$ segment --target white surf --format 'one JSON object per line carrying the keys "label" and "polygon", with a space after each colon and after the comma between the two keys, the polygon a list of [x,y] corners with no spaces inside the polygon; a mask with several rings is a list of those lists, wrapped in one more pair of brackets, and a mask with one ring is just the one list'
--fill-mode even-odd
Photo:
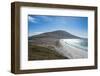
{"label": "white surf", "polygon": [[[82,47],[81,49],[79,45],[79,48],[77,44],[74,43],[76,43],[80,40],[76,39],[60,39],[59,44],[60,42],[60,47],[55,47],[56,51],[63,55],[64,56],[70,58],[68,59],[73,59],[86,58],[88,57],[88,51],[86,51],[86,49]],[[74,46],[75,45],[77,46]]]}

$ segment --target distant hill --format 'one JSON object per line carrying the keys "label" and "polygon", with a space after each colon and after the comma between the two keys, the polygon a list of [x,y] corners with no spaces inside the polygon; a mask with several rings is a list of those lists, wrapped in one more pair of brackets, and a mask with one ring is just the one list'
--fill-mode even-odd
{"label": "distant hill", "polygon": [[60,30],[56,30],[58,31],[48,32],[44,33],[32,36],[28,38],[29,40],[28,39],[29,43],[30,44],[32,44],[35,45],[33,44],[37,45],[41,45],[41,44],[46,46],[51,45],[51,46],[56,45],[57,41],[59,41],[59,39],[80,39],[80,37],[75,36],[65,31]]}
{"label": "distant hill", "polygon": [[39,60],[52,59],[58,59],[67,58],[63,56],[57,52],[56,51],[55,47],[59,47],[60,46],[59,41],[61,39],[80,39],[82,38],[73,35],[65,31],[59,30],[56,31],[48,32],[36,35],[32,36],[28,38],[28,46],[29,54],[28,52],[29,58],[29,60],[33,60],[31,59],[35,60]]}
{"label": "distant hill", "polygon": [[36,38],[51,38],[58,39],[62,39],[75,38],[73,39],[77,38],[81,38],[76,36],[75,36],[65,31],[61,30],[56,30],[58,31],[48,32],[36,35],[29,37],[29,40]]}

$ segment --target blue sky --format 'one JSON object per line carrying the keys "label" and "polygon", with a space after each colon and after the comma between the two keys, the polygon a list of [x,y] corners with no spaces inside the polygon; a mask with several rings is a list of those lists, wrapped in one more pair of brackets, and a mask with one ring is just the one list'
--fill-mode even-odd
{"label": "blue sky", "polygon": [[28,36],[30,36],[46,32],[54,31],[59,30],[63,30],[77,36],[87,38],[88,34],[88,17],[82,17],[68,16],[52,16],[38,15],[28,15]]}

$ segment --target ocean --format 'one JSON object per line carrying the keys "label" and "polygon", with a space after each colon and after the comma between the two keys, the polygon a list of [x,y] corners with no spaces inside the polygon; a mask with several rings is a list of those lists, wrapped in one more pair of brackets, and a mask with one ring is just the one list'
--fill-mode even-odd
{"label": "ocean", "polygon": [[63,39],[67,45],[68,45],[78,48],[82,49],[86,51],[88,51],[88,39]]}

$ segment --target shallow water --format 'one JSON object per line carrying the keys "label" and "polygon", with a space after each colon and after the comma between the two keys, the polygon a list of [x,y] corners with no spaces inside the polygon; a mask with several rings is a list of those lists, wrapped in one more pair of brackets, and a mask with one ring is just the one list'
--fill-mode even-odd
{"label": "shallow water", "polygon": [[88,40],[86,39],[62,39],[66,44],[79,48],[83,49],[87,51],[88,49]]}

